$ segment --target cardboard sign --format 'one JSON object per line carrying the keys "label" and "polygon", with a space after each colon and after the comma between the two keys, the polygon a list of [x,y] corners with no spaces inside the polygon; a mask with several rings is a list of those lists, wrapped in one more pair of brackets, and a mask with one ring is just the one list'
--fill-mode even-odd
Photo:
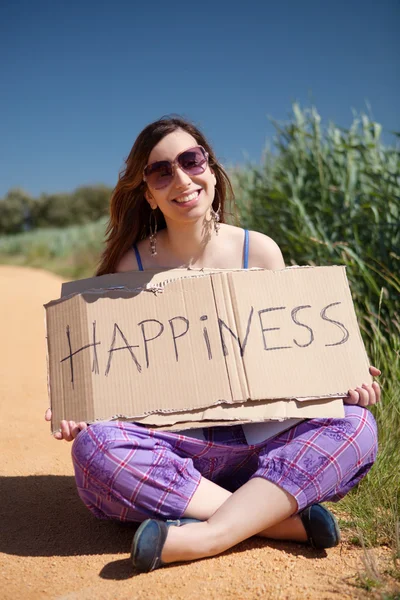
{"label": "cardboard sign", "polygon": [[[147,425],[173,429],[176,425],[209,421],[258,422],[270,419],[296,418],[343,415],[342,402],[335,399],[345,396],[349,389],[371,380],[369,364],[356,319],[344,267],[300,267],[274,271],[264,270],[212,271],[206,272],[179,270],[156,273],[134,272],[101,277],[74,283],[90,291],[78,291],[46,305],[49,381],[49,389],[54,429],[62,419],[91,422],[100,419],[124,417]],[[70,285],[63,292],[72,292]]]}

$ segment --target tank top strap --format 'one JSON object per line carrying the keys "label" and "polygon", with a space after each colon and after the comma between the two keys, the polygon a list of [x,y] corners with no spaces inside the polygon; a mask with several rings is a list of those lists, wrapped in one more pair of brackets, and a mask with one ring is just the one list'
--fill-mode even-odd
{"label": "tank top strap", "polygon": [[132,246],[135,253],[136,258],[139,269],[139,271],[144,271],[139,251],[135,243],[133,246]]}
{"label": "tank top strap", "polygon": [[244,240],[244,253],[243,251],[244,256],[243,263],[243,267],[244,269],[248,269],[248,265],[249,245],[249,232],[246,228],[246,230],[244,230],[245,235]]}
{"label": "tank top strap", "polygon": [[[244,251],[243,268],[246,269],[248,268],[249,245],[249,232],[246,228],[246,230],[244,230],[245,235],[244,240]],[[135,243],[133,247],[138,265],[140,271],[144,271],[139,251]]]}

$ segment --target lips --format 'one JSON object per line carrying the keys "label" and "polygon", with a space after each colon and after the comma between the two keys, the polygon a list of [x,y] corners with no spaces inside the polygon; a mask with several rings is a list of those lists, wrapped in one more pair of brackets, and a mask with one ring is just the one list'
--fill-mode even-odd
{"label": "lips", "polygon": [[198,189],[184,195],[179,196],[173,200],[173,202],[179,205],[190,205],[196,202],[200,194],[201,190],[202,189]]}

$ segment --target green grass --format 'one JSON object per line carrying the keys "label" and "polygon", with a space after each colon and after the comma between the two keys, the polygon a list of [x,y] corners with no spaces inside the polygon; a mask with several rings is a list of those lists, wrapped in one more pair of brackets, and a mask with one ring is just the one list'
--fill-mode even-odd
{"label": "green grass", "polygon": [[11,236],[0,236],[0,262],[4,264],[10,264],[47,269],[64,277],[74,279],[89,277],[94,275],[95,268],[103,248],[103,242],[106,224],[106,219],[102,219],[97,222],[79,226],[73,226],[63,229],[40,229]]}
{"label": "green grass", "polygon": [[[352,543],[363,548],[363,569],[359,574],[357,585],[368,592],[374,592],[377,598],[395,598],[395,595],[384,594],[388,587],[399,587],[400,577],[400,338],[395,335],[383,334],[374,320],[369,321],[375,332],[375,337],[369,345],[371,361],[382,370],[382,376],[378,379],[382,389],[382,398],[380,403],[371,409],[377,421],[379,450],[376,462],[366,477],[346,496],[337,504],[328,505],[338,517],[341,529]],[[381,545],[388,546],[391,550],[391,564],[380,572],[378,562],[374,560],[374,548]]]}
{"label": "green grass", "polygon": [[382,340],[379,355],[374,357],[374,363],[379,365],[383,373],[380,379],[380,384],[382,388],[382,403],[371,409],[377,421],[379,436],[379,450],[376,463],[370,472],[355,489],[340,502],[340,509],[346,516],[342,524],[344,529],[350,530],[356,543],[370,547],[381,544],[388,545],[392,548],[393,562],[396,567],[400,567],[400,495],[400,357],[399,353],[400,347],[398,339],[391,340]]}

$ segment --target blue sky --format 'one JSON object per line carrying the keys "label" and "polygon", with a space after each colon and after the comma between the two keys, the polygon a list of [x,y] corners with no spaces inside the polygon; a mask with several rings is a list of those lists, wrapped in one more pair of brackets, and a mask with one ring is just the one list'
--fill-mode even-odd
{"label": "blue sky", "polygon": [[268,118],[287,120],[294,100],[305,106],[315,105],[326,124],[329,119],[342,126],[349,126],[353,110],[367,110],[366,102],[370,102],[373,117],[388,130],[400,130],[400,4],[398,0],[338,0],[331,2],[308,0],[254,1],[150,2],[116,0],[112,2],[41,0],[2,0],[0,12],[0,198],[12,187],[21,187],[34,196],[44,192],[70,191],[82,184],[104,183],[113,186],[137,134],[149,122],[169,113],[179,113],[200,124],[224,165],[243,163],[248,158],[259,163],[266,141],[272,141],[274,129]]}

